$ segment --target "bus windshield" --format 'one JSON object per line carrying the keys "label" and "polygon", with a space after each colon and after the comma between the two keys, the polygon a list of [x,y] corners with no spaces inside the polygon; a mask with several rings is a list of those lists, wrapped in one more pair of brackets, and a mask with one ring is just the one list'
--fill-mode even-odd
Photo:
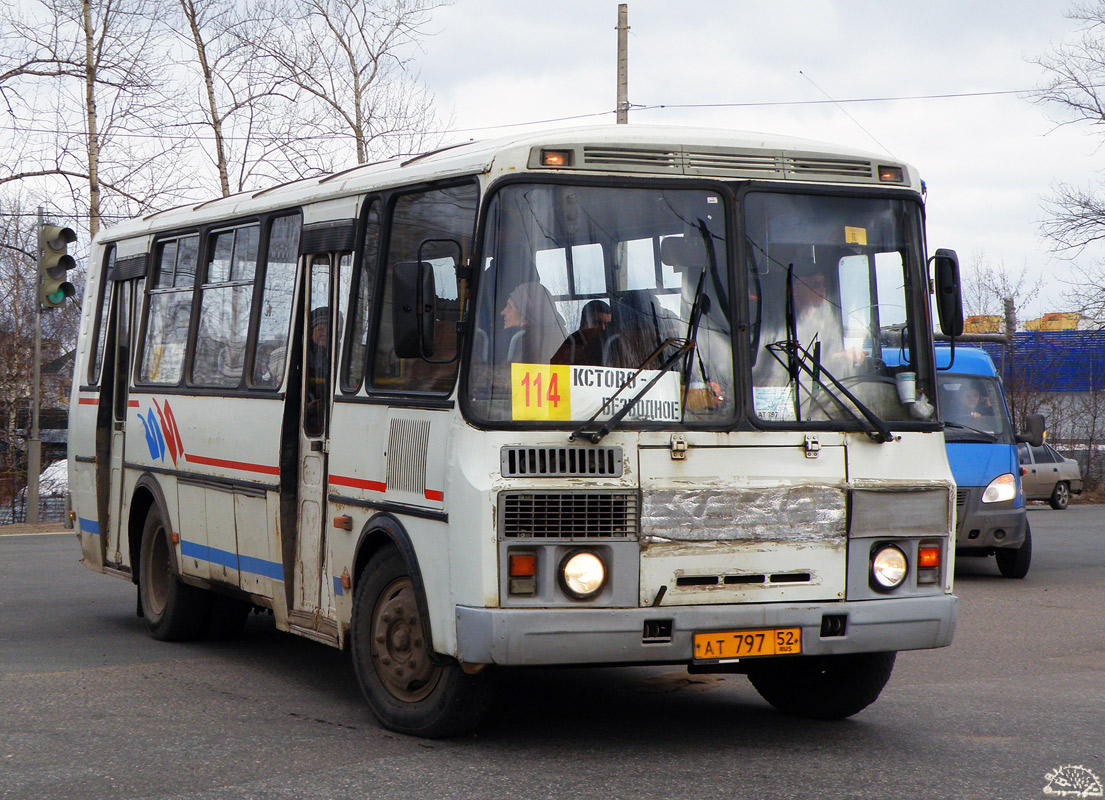
{"label": "bus windshield", "polygon": [[567,424],[624,414],[624,423],[720,424],[732,420],[734,405],[733,360],[724,201],[719,193],[700,189],[629,188],[521,183],[505,187],[492,198],[487,216],[484,255],[475,312],[469,392],[474,415],[490,422],[539,421]]}
{"label": "bus windshield", "polygon": [[772,422],[856,420],[860,412],[849,393],[882,421],[933,420],[931,365],[926,357],[911,364],[909,353],[927,353],[913,342],[918,327],[910,289],[921,276],[921,219],[915,204],[900,199],[784,193],[752,192],[744,198],[745,242],[749,285],[754,411],[761,420]]}

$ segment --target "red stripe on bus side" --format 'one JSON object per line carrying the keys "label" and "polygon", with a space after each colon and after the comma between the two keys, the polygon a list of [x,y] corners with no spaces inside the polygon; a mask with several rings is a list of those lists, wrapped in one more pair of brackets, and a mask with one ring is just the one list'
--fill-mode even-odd
{"label": "red stripe on bus side", "polygon": [[128,400],[128,404],[127,404],[129,408],[136,408],[140,407],[140,401],[136,400]]}
{"label": "red stripe on bus side", "polygon": [[331,485],[344,486],[354,488],[365,489],[382,493],[386,491],[386,483],[335,475],[329,475],[329,482]]}
{"label": "red stripe on bus side", "polygon": [[89,398],[82,397],[78,399],[78,404],[83,405],[98,405],[98,398],[87,397]]}
{"label": "red stripe on bus side", "polygon": [[279,476],[280,472],[279,467],[254,464],[187,454],[185,454],[186,461],[196,464],[226,468],[269,475]]}
{"label": "red stripe on bus side", "polygon": [[427,500],[436,501],[443,501],[444,497],[444,493],[440,491],[427,489],[425,492],[425,496]]}

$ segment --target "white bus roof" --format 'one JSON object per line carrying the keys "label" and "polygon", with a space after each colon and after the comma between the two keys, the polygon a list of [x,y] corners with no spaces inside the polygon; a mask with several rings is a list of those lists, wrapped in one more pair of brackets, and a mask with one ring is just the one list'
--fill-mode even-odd
{"label": "white bus roof", "polygon": [[[101,241],[116,241],[172,229],[356,196],[387,187],[408,185],[472,174],[510,174],[518,172],[592,174],[627,174],[681,177],[810,181],[818,183],[870,185],[921,190],[916,170],[894,158],[805,139],[768,134],[717,129],[648,125],[606,125],[551,129],[450,145],[422,155],[397,157],[336,172],[159,211],[103,230],[96,238]],[[541,149],[559,149],[570,153],[567,166],[545,167],[538,161]],[[900,181],[879,180],[881,168],[901,168]],[[343,209],[335,218],[349,219],[351,204],[338,204]]]}

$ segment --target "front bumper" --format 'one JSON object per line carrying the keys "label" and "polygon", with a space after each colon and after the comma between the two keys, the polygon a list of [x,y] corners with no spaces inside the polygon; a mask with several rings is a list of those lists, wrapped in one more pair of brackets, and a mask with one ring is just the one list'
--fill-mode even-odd
{"label": "front bumper", "polygon": [[[802,627],[802,654],[813,655],[924,649],[948,646],[952,641],[957,619],[957,598],[953,595],[934,596],[833,603],[784,603],[706,606],[665,606],[654,608],[588,609],[509,609],[458,607],[457,612],[458,659],[472,664],[529,665],[671,663],[689,663],[692,659],[692,634],[696,632],[785,627]],[[846,615],[847,619],[845,635],[821,637],[822,617]],[[670,641],[645,640],[646,623],[670,622]]]}
{"label": "front bumper", "polygon": [[1019,548],[1024,541],[1027,519],[1025,506],[1011,508],[1011,501],[989,505],[980,502],[984,487],[971,487],[967,489],[961,488],[959,493],[967,493],[967,501],[957,505],[956,536],[956,548],[961,551],[996,548]]}

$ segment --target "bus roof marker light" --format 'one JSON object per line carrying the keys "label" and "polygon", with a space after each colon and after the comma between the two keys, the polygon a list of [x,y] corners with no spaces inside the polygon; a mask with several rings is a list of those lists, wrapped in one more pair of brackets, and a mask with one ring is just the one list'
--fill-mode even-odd
{"label": "bus roof marker light", "polygon": [[878,170],[879,181],[887,182],[904,183],[904,172],[903,168],[899,166],[879,165]]}
{"label": "bus roof marker light", "polygon": [[568,167],[572,166],[572,151],[568,150],[541,150],[541,165],[547,167]]}

